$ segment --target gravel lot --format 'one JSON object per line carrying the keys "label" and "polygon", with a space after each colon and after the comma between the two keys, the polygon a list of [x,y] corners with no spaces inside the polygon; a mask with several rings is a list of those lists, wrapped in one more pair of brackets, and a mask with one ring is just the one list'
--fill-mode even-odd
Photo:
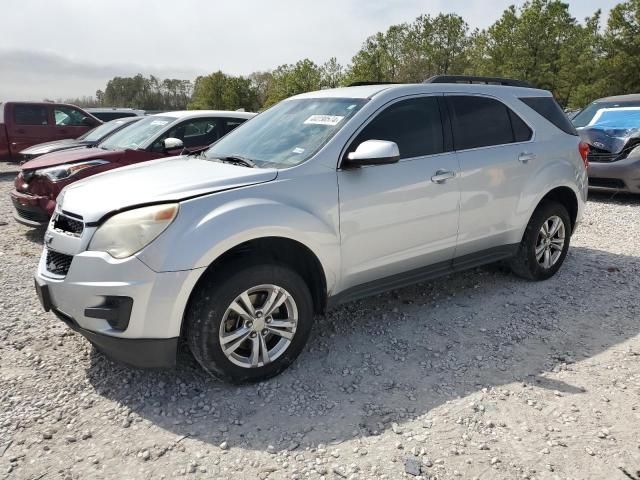
{"label": "gravel lot", "polygon": [[561,479],[596,478],[616,480],[640,477],[640,198],[595,196],[589,204],[584,222],[574,237],[568,258],[557,277],[542,283],[526,283],[497,268],[483,268],[343,306],[318,320],[310,344],[291,370],[267,383],[240,387],[224,385],[204,375],[187,352],[182,350],[176,370],[138,371],[111,362],[53,316],[42,312],[32,287],[32,275],[40,253],[42,233],[14,223],[8,195],[16,167],[3,165],[0,170],[0,309],[0,479],[172,478],[347,479],[402,478]]}

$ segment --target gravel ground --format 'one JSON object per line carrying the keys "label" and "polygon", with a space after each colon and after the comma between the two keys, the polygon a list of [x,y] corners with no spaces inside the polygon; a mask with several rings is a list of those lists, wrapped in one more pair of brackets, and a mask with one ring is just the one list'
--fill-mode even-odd
{"label": "gravel ground", "polygon": [[111,362],[50,314],[42,312],[32,288],[32,276],[41,248],[42,233],[15,224],[7,195],[13,179],[12,165],[0,169],[0,308],[0,479],[172,478],[346,479],[453,478],[510,479],[640,478],[640,213],[640,198],[594,196],[562,270],[554,279],[541,283],[528,283],[497,268],[478,269],[346,305],[319,319],[306,350],[291,369],[267,383],[240,387],[226,385],[204,375],[187,352],[181,351],[175,371],[136,371]]}

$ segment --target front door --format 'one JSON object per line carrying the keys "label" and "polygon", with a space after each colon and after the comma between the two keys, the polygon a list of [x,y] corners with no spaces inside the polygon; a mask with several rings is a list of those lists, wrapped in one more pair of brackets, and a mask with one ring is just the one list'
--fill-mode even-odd
{"label": "front door", "polygon": [[87,122],[91,120],[85,120],[86,117],[84,113],[77,109],[69,106],[57,105],[52,107],[53,111],[53,119],[55,127],[56,139],[75,139],[94,127]]}
{"label": "front door", "polygon": [[451,260],[455,251],[459,212],[458,162],[456,155],[445,143],[438,96],[420,96],[398,101],[385,107],[357,136],[348,148],[347,153],[356,149],[361,142],[372,139],[394,141],[398,144],[401,160],[394,164],[369,166],[349,169],[344,165],[338,172],[340,211],[340,226],[342,249],[342,290],[435,264],[445,264]]}

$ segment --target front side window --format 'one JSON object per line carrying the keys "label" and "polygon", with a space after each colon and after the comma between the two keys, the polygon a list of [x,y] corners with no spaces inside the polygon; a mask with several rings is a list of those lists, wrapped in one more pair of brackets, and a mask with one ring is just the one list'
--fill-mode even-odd
{"label": "front side window", "polygon": [[455,149],[460,150],[501,145],[530,140],[532,136],[532,132],[525,122],[500,101],[490,98],[478,96],[461,96],[447,96],[451,118]]}
{"label": "front side window", "polygon": [[70,107],[62,106],[55,106],[54,109],[54,117],[56,126],[87,126],[84,120],[85,116],[78,110]]}
{"label": "front side window", "polygon": [[170,124],[176,120],[175,117],[163,116],[150,116],[142,119],[134,124],[115,133],[104,141],[99,146],[104,149],[111,150],[137,149]]}
{"label": "front side window", "polygon": [[252,160],[259,166],[269,166],[277,168],[288,168],[299,164],[307,160],[338,132],[359,109],[366,103],[366,99],[340,98],[299,99],[285,100],[243,124],[221,139],[204,154],[206,158],[244,157]]}
{"label": "front side window", "polygon": [[423,97],[400,101],[388,107],[364,128],[352,143],[347,152],[353,151],[363,142],[369,140],[383,140],[395,142],[398,146],[401,158],[411,158],[441,153],[444,151],[443,131],[437,97]]}
{"label": "front side window", "polygon": [[201,147],[209,145],[217,140],[221,136],[219,132],[219,119],[213,118],[197,118],[180,123],[158,138],[153,144],[152,149],[157,150],[163,150],[164,146],[163,141],[167,138],[176,138],[182,140],[185,148]]}
{"label": "front side window", "polygon": [[14,105],[13,112],[15,125],[47,125],[48,123],[46,106],[30,105]]}

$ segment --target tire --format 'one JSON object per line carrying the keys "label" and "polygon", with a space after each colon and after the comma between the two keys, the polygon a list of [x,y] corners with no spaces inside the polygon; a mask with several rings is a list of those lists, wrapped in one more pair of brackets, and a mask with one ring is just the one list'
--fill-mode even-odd
{"label": "tire", "polygon": [[[199,283],[192,297],[186,316],[186,340],[193,355],[201,366],[209,373],[222,380],[231,383],[248,383],[262,381],[281,373],[295,360],[305,346],[311,331],[313,320],[313,305],[310,291],[302,277],[290,268],[277,264],[237,264],[229,263],[218,272],[212,272]],[[266,303],[271,295],[275,295],[273,305],[277,305],[282,298],[287,297],[273,314],[267,315]],[[236,349],[231,353],[225,353],[223,346],[229,350]],[[247,308],[246,300],[253,305]],[[295,328],[283,327],[295,324]],[[258,351],[256,362],[255,347]]]}
{"label": "tire", "polygon": [[[510,264],[512,272],[518,276],[529,280],[538,281],[549,279],[559,270],[565,259],[569,246],[571,235],[571,221],[567,209],[560,203],[553,201],[544,201],[538,207],[533,214],[528,224],[517,252]],[[551,219],[558,219],[562,223],[556,235],[545,238],[542,230],[545,223],[548,228],[555,225]],[[561,250],[559,246],[559,241],[560,229],[564,235]],[[541,258],[535,250],[544,247],[545,242],[547,242]],[[550,251],[549,262],[546,261],[546,250]]]}

